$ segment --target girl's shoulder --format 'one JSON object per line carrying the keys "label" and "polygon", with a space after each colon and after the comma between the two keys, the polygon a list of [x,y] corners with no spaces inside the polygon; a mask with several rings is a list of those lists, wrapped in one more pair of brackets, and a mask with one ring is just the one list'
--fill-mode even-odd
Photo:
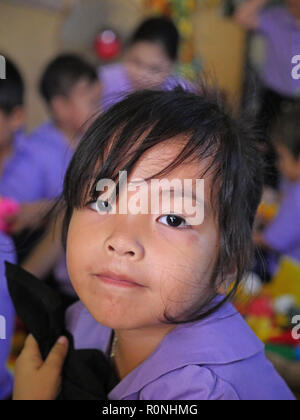
{"label": "girl's shoulder", "polygon": [[237,392],[231,384],[218,376],[210,368],[197,365],[189,365],[179,369],[175,370],[153,382],[150,383],[143,388],[139,395],[139,399],[144,400],[199,400],[203,401],[212,400],[241,400]]}

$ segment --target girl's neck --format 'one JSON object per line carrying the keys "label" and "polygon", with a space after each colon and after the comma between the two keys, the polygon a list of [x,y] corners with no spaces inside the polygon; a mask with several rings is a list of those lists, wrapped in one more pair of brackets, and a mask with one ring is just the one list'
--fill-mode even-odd
{"label": "girl's neck", "polygon": [[146,360],[155,350],[168,333],[170,333],[177,325],[165,325],[161,327],[148,328],[137,330],[116,330],[115,335],[117,339],[115,351],[115,365],[121,380],[123,379],[131,372]]}

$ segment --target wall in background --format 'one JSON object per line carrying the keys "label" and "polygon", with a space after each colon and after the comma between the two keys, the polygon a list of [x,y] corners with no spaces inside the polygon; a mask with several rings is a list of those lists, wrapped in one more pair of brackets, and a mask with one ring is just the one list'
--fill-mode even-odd
{"label": "wall in background", "polygon": [[241,93],[243,82],[243,76],[245,52],[246,42],[245,31],[229,18],[224,18],[221,14],[219,8],[207,8],[199,7],[195,17],[196,43],[197,53],[203,60],[206,71],[216,77],[219,84],[234,100],[239,100]]}
{"label": "wall in background", "polygon": [[0,50],[13,59],[23,72],[27,87],[27,112],[28,128],[30,129],[46,118],[46,111],[36,92],[37,83],[41,72],[48,60],[58,52],[60,48],[59,37],[60,28],[63,21],[63,15],[59,13],[52,11],[0,2]]}
{"label": "wall in background", "polygon": [[[63,49],[60,38],[60,32],[66,16],[64,13],[19,5],[3,1],[0,4],[0,51],[14,59],[23,71],[28,88],[27,92],[28,116],[28,128],[32,129],[47,117],[45,108],[36,91],[37,84],[41,71],[49,60]],[[204,63],[206,69],[214,75],[223,89],[229,92],[232,97],[237,98],[240,93],[242,81],[244,54],[244,32],[229,19],[221,17],[218,9],[200,7],[195,15],[196,25],[196,48]],[[123,5],[125,1],[139,3],[140,0],[121,0]]]}

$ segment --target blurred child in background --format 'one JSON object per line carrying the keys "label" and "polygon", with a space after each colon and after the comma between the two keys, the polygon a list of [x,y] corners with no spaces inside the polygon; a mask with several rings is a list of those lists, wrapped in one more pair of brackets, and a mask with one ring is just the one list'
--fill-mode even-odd
{"label": "blurred child in background", "polygon": [[0,233],[0,310],[1,324],[3,336],[0,330],[0,400],[8,398],[12,395],[13,381],[12,376],[8,371],[6,365],[11,347],[11,341],[14,329],[15,311],[8,292],[4,272],[4,261],[8,261],[12,263],[16,263],[16,257],[14,251],[13,242],[7,237]]}
{"label": "blurred child in background", "polygon": [[293,65],[292,60],[294,56],[299,55],[300,49],[300,0],[285,0],[286,5],[281,5],[268,7],[270,0],[247,0],[241,4],[236,13],[236,20],[241,24],[248,29],[256,31],[262,35],[265,41],[265,59],[260,73],[260,77],[262,84],[261,102],[259,114],[259,119],[267,137],[267,142],[265,151],[266,155],[266,159],[269,165],[266,172],[266,183],[273,187],[278,187],[279,179],[275,166],[275,154],[271,143],[268,138],[272,127],[276,119],[284,108],[289,104],[293,104],[297,98],[300,98],[300,87],[299,80],[295,80],[292,76]]}
{"label": "blurred child in background", "polygon": [[22,130],[24,122],[24,83],[21,75],[19,71],[12,61],[6,58],[6,79],[1,79],[0,82],[0,179],[9,160],[14,154],[25,136]]}
{"label": "blurred child in background", "polygon": [[103,87],[102,100],[102,108],[106,109],[118,101],[127,94],[136,90],[141,90],[149,88],[166,90],[170,89],[179,83],[188,86],[188,84],[174,75],[174,69],[178,56],[180,41],[179,33],[174,23],[169,19],[165,17],[156,17],[147,19],[136,30],[129,41],[123,62],[102,67],[99,72],[99,76]]}
{"label": "blurred child in background", "polygon": [[[262,233],[255,233],[256,242],[260,247],[274,251],[279,255],[289,256],[300,263],[300,108],[299,105],[282,115],[275,127],[274,134],[274,143],[278,157],[278,168],[283,178],[283,183],[282,200],[279,211],[275,218]],[[276,266],[271,269],[271,274],[274,274]]]}
{"label": "blurred child in background", "polygon": [[[97,74],[93,66],[77,55],[61,55],[53,60],[47,67],[43,74],[40,84],[40,92],[47,105],[51,117],[49,121],[37,128],[28,138],[25,146],[21,148],[11,161],[4,172],[0,184],[0,192],[3,196],[15,199],[22,204],[20,215],[12,221],[12,233],[17,234],[28,228],[35,227],[42,216],[49,209],[53,201],[61,194],[64,176],[78,141],[86,128],[90,119],[99,109],[101,89]],[[47,243],[48,251],[44,250],[42,259],[34,261],[36,267],[35,274],[42,278],[59,256],[59,250],[55,246],[50,239]],[[50,246],[52,242],[54,249]]]}

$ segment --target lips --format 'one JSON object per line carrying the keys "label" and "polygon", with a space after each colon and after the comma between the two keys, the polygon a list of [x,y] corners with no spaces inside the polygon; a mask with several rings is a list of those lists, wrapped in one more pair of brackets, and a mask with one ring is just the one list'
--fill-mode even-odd
{"label": "lips", "polygon": [[145,287],[134,280],[124,275],[119,275],[115,273],[109,271],[107,272],[103,272],[95,274],[93,275],[96,277],[100,280],[104,282],[124,287]]}

